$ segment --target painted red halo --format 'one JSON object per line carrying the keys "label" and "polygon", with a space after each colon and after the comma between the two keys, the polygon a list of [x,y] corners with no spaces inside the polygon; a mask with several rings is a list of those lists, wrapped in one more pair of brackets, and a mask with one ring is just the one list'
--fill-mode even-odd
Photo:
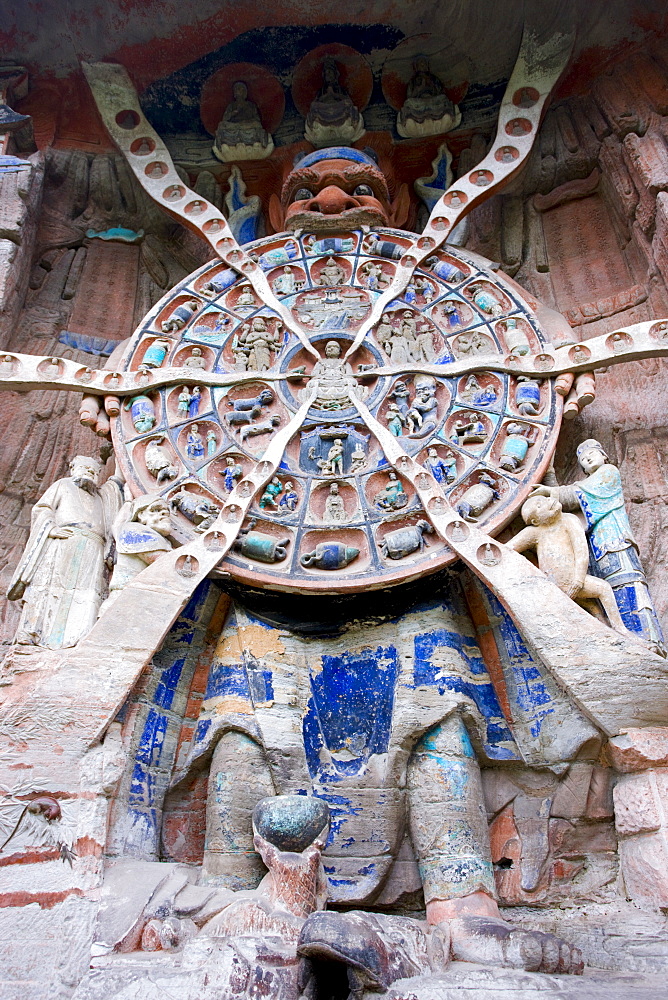
{"label": "painted red halo", "polygon": [[248,90],[248,99],[257,105],[263,127],[267,132],[272,133],[279,125],[285,111],[285,97],[283,87],[275,76],[266,68],[250,63],[234,63],[225,66],[213,73],[206,81],[202,89],[200,103],[200,117],[209,134],[214,135],[226,108],[233,99],[233,87],[236,82],[244,82]]}
{"label": "painted red halo", "polygon": [[313,100],[322,86],[322,68],[326,56],[331,56],[335,61],[340,74],[340,83],[344,90],[348,92],[355,106],[361,111],[365,108],[369,101],[373,86],[373,76],[369,64],[357,50],[338,42],[320,46],[307,53],[297,65],[293,74],[292,95],[295,105],[302,115],[306,116]]}

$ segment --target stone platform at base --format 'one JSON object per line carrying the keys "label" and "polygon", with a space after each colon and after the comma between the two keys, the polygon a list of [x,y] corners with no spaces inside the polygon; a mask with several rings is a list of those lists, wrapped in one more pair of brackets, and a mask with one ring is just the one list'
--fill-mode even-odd
{"label": "stone platform at base", "polygon": [[[495,968],[463,962],[453,962],[444,974],[437,976],[424,976],[396,981],[383,996],[387,1000],[668,1000],[668,985],[665,976],[633,973],[615,973],[587,968],[583,976],[550,975],[511,969]],[[379,1000],[379,993],[365,993],[362,1000]]]}
{"label": "stone platform at base", "polygon": [[[454,961],[445,972],[437,976],[423,976],[395,981],[385,993],[367,991],[360,1000],[502,1000],[668,1000],[668,982],[664,975],[614,972],[587,968],[583,976],[549,975]],[[205,947],[198,948],[198,960],[183,962],[180,957],[164,953],[127,956],[106,960],[88,973],[75,992],[72,1000],[175,1000],[232,1000],[232,996],[248,996],[244,983],[234,983],[239,989],[229,993],[230,984],[221,962],[220,943],[209,941]],[[282,1000],[294,995],[276,983],[274,995]]]}

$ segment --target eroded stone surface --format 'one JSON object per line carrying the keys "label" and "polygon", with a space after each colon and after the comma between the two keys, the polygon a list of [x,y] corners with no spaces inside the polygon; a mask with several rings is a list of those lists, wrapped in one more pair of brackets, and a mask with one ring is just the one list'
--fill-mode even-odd
{"label": "eroded stone surface", "polygon": [[[453,963],[446,974],[436,977],[420,977],[395,983],[386,994],[388,1000],[486,1000],[531,1000],[545,996],[561,1000],[623,1000],[630,995],[641,1000],[652,1000],[664,986],[662,977],[599,973],[592,971],[582,978],[564,977],[487,968],[466,963]],[[373,994],[368,993],[363,1000],[372,1000]]]}

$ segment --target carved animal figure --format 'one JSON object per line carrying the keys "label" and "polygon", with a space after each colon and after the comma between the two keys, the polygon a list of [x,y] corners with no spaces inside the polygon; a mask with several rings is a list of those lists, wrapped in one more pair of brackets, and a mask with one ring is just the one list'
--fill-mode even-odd
{"label": "carved animal figure", "polygon": [[252,399],[239,399],[232,402],[233,410],[225,415],[228,424],[235,426],[249,424],[261,414],[262,408],[270,405],[274,398],[274,395],[271,390],[263,389],[258,396]]}
{"label": "carved animal figure", "polygon": [[247,438],[270,433],[280,424],[280,416],[274,415],[265,421],[256,424],[250,423],[241,427],[240,434],[240,439],[243,443]]}

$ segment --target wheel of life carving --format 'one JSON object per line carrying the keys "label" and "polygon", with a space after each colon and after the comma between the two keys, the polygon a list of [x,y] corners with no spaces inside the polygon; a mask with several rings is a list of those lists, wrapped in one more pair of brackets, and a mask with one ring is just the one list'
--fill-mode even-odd
{"label": "wheel of life carving", "polygon": [[[462,518],[496,534],[512,517],[545,470],[556,443],[561,407],[551,379],[531,379],[485,370],[485,360],[495,355],[538,355],[548,342],[528,304],[475,256],[449,246],[418,267],[403,297],[390,303],[380,321],[342,365],[356,333],[394,272],[395,261],[418,237],[387,229],[327,238],[286,234],[246,246],[265,272],[270,284],[319,355],[332,363],[316,382],[312,374],[317,359],[259,298],[247,281],[220,260],[211,262],[176,285],[139,324],[124,355],[121,370],[137,371],[141,387],[143,366],[184,367],[183,385],[141,390],[123,404],[111,427],[116,453],[133,496],[156,491],[172,502],[178,540],[184,542],[208,530],[231,492],[261,460],[266,447],[312,393],[312,405],[285,450],[276,478],[256,497],[238,541],[218,568],[241,583],[297,592],[346,592],[391,585],[446,567],[457,557],[429,526],[429,518],[410,483],[388,463],[380,444],[365,424],[350,395],[360,397],[379,422],[397,437],[404,450],[433,474]],[[471,360],[472,374],[449,378],[448,367],[453,360]],[[194,392],[201,369],[215,374],[220,385]],[[229,387],[224,378],[242,374],[249,380]]]}

